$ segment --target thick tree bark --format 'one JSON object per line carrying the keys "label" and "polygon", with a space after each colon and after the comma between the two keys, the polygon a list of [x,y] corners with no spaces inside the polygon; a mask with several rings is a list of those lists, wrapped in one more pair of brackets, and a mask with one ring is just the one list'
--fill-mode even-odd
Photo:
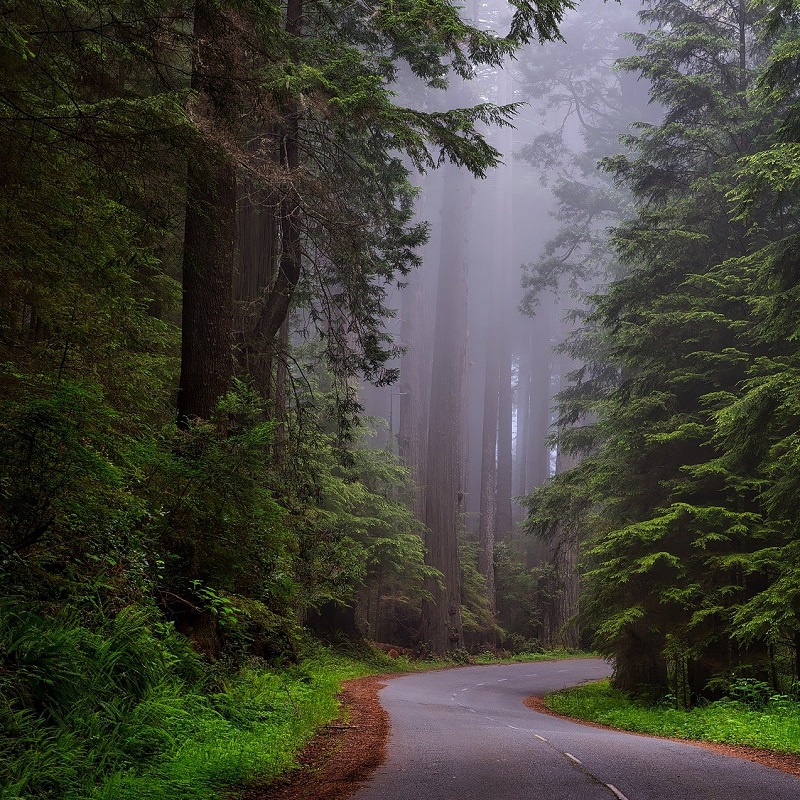
{"label": "thick tree bark", "polygon": [[241,179],[237,209],[237,268],[234,278],[233,292],[235,307],[235,329],[236,351],[239,372],[250,377],[254,386],[264,400],[269,400],[273,392],[272,381],[272,352],[271,343],[253,341],[251,334],[254,324],[254,311],[275,277],[278,243],[277,211],[266,190],[260,188],[252,179]]}
{"label": "thick tree bark", "polygon": [[[201,157],[191,159],[188,166],[187,201],[183,263],[183,293],[181,371],[177,407],[179,424],[187,424],[190,420],[211,418],[220,399],[228,390],[232,375],[232,338],[233,316],[232,287],[235,253],[235,230],[236,186],[235,167],[231,159],[215,145],[210,145]],[[193,90],[204,96],[218,110],[224,108],[225,74],[224,46],[215,41],[225,27],[223,15],[215,5],[205,0],[198,0],[195,7],[194,33],[195,47],[191,84]]]}
{"label": "thick tree bark", "polygon": [[498,493],[497,478],[497,458],[499,379],[499,303],[493,298],[489,325],[484,388],[482,444],[481,453],[481,487],[480,502],[478,570],[485,580],[490,610],[494,613],[496,606],[494,560],[496,533]]}
{"label": "thick tree bark", "polygon": [[429,427],[427,449],[426,537],[427,563],[442,572],[442,585],[429,580],[428,587],[433,599],[423,604],[421,642],[430,652],[441,655],[464,645],[461,618],[461,586],[459,546],[463,492],[463,427],[466,367],[468,228],[471,199],[471,180],[467,172],[448,165],[443,173],[445,183],[442,216],[442,230],[447,234],[442,237],[437,296]]}
{"label": "thick tree bark", "polygon": [[[495,532],[498,541],[510,542],[512,533],[513,458],[512,445],[512,417],[513,405],[511,360],[512,356],[510,316],[515,303],[512,299],[511,276],[516,273],[517,267],[512,246],[513,238],[513,200],[510,164],[513,157],[513,128],[509,127],[501,130],[500,148],[503,154],[505,163],[498,169],[497,207],[499,216],[497,227],[499,238],[497,245],[497,266],[498,296],[500,312],[498,316],[498,422],[497,445],[497,498]],[[498,75],[498,104],[503,105],[514,101],[510,65],[508,59]]]}
{"label": "thick tree bark", "polygon": [[428,421],[428,403],[430,396],[430,365],[424,325],[424,275],[416,270],[409,275],[408,284],[403,293],[402,300],[401,342],[407,349],[401,360],[399,391],[399,411],[400,415],[398,437],[399,453],[403,462],[410,470],[417,487],[413,509],[415,517],[421,521],[425,521],[425,463]]}

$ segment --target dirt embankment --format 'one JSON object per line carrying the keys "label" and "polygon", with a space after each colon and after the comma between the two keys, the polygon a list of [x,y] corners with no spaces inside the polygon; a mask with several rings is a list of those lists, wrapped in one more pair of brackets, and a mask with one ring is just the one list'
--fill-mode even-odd
{"label": "dirt embankment", "polygon": [[342,712],[338,720],[320,729],[298,758],[301,767],[279,781],[263,787],[253,786],[238,795],[241,800],[347,800],[385,759],[389,730],[389,719],[378,699],[378,691],[386,684],[387,676],[370,676],[345,682],[340,697]]}

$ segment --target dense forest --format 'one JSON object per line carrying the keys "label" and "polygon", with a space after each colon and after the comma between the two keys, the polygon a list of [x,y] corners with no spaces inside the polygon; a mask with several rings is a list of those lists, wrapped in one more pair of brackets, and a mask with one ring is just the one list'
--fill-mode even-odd
{"label": "dense forest", "polygon": [[[642,6],[552,0],[453,4],[446,0],[231,2],[9,0],[0,19],[0,744],[9,757],[0,768],[0,797],[145,797],[129,769],[168,745],[131,734],[122,756],[89,745],[163,710],[214,705],[214,714],[235,718],[230,682],[243,670],[300,663],[314,642],[374,642],[425,658],[525,652],[554,647],[593,649],[612,660],[616,687],[658,699],[668,693],[684,705],[720,695],[742,677],[789,692],[800,671],[800,541],[796,505],[800,467],[799,237],[800,141],[800,5],[794,0],[645,0]],[[64,767],[78,750],[112,781],[90,790]]]}

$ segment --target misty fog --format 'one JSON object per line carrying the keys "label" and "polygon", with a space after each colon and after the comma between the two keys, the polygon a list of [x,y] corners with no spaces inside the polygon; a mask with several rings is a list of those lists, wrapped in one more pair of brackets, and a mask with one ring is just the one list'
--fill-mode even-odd
{"label": "misty fog", "polygon": [[[383,388],[363,383],[359,400],[377,424],[373,444],[391,449],[402,457],[420,486],[416,514],[439,531],[442,522],[425,509],[444,491],[443,504],[456,514],[450,525],[463,526],[467,539],[478,546],[478,565],[492,592],[495,542],[505,543],[530,567],[551,570],[568,605],[554,610],[538,634],[547,643],[565,634],[564,644],[577,645],[576,631],[564,633],[563,624],[573,613],[577,595],[574,555],[567,531],[547,546],[524,534],[519,525],[525,514],[518,500],[573,463],[575,456],[558,448],[555,397],[582,365],[561,348],[585,312],[587,296],[608,279],[613,260],[605,245],[605,230],[624,219],[626,199],[595,166],[599,158],[621,152],[619,138],[633,122],[655,118],[645,83],[614,69],[615,60],[633,52],[622,34],[639,29],[635,6],[589,1],[565,16],[561,42],[532,44],[500,70],[478,72],[471,81],[454,80],[448,90],[403,98],[409,105],[425,108],[455,108],[482,102],[517,106],[511,125],[485,131],[490,142],[501,154],[502,163],[481,179],[450,165],[419,175],[418,216],[430,224],[430,238],[422,254],[424,263],[392,297],[398,316],[388,324],[393,337],[407,350],[399,363],[399,381]],[[447,406],[448,435],[459,441],[457,472],[443,488],[441,468],[431,464],[444,445],[425,442],[436,392]],[[492,4],[477,4],[471,9],[483,26],[502,31],[504,21]],[[467,306],[441,319],[436,297],[443,287]],[[432,369],[438,346],[442,366]],[[440,283],[443,264],[451,276]],[[466,285],[458,289],[458,272]]]}

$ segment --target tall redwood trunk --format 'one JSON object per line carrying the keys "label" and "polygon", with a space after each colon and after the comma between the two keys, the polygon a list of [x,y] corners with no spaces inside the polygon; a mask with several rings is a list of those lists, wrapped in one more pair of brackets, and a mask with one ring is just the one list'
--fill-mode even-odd
{"label": "tall redwood trunk", "polygon": [[481,477],[479,532],[478,571],[485,578],[487,597],[492,613],[496,610],[494,558],[496,535],[498,491],[497,482],[497,458],[499,379],[501,371],[499,367],[499,321],[500,311],[498,299],[495,295],[491,301],[485,369],[481,458]]}
{"label": "tall redwood trunk", "polygon": [[[235,253],[236,174],[234,162],[219,148],[209,143],[205,152],[190,160],[187,179],[187,199],[183,264],[183,287],[181,369],[177,407],[179,424],[186,425],[190,420],[211,418],[220,399],[229,389],[232,373],[232,338],[233,316],[232,287]],[[224,87],[225,61],[221,33],[226,29],[224,17],[217,6],[207,0],[198,0],[195,6],[194,33],[194,52],[191,83],[192,89],[207,100],[219,115],[225,107]]]}
{"label": "tall redwood trunk", "polygon": [[[274,279],[279,244],[275,201],[268,192],[251,179],[245,177],[239,181],[237,209],[237,240],[236,245],[237,265],[233,286],[236,351],[239,372],[252,380],[254,386],[264,400],[269,400],[273,392],[272,369],[272,349],[269,342],[253,341],[251,334],[254,322],[254,310],[263,299],[265,293]],[[253,149],[263,148],[265,144],[257,139]]]}
{"label": "tall redwood trunk", "polygon": [[[511,277],[517,270],[512,248],[513,236],[513,200],[510,164],[513,157],[513,129],[509,127],[501,130],[500,148],[505,162],[498,170],[497,206],[499,217],[497,227],[499,234],[496,265],[499,310],[498,323],[498,422],[497,445],[497,491],[495,531],[497,540],[507,542],[511,540],[512,526],[512,497],[513,493],[512,474],[513,463],[512,444],[512,417],[513,403],[511,362],[512,358],[510,318],[515,304],[511,296]],[[510,68],[508,61],[498,75],[498,104],[503,105],[514,101]]]}
{"label": "tall redwood trunk", "polygon": [[430,397],[430,364],[424,324],[424,274],[415,269],[409,276],[402,298],[401,342],[407,349],[401,360],[399,391],[399,424],[398,437],[399,453],[403,462],[410,470],[417,487],[413,508],[415,518],[425,522],[425,486],[426,482],[425,465],[428,418],[428,404]]}
{"label": "tall redwood trunk", "polygon": [[442,572],[442,584],[430,580],[427,586],[433,598],[423,604],[421,642],[431,652],[440,655],[461,647],[463,643],[459,541],[463,492],[463,425],[466,382],[467,285],[469,214],[471,202],[471,179],[467,171],[448,165],[444,170],[444,191],[442,215],[442,236],[437,294],[429,425],[427,447],[426,537],[427,563]]}

